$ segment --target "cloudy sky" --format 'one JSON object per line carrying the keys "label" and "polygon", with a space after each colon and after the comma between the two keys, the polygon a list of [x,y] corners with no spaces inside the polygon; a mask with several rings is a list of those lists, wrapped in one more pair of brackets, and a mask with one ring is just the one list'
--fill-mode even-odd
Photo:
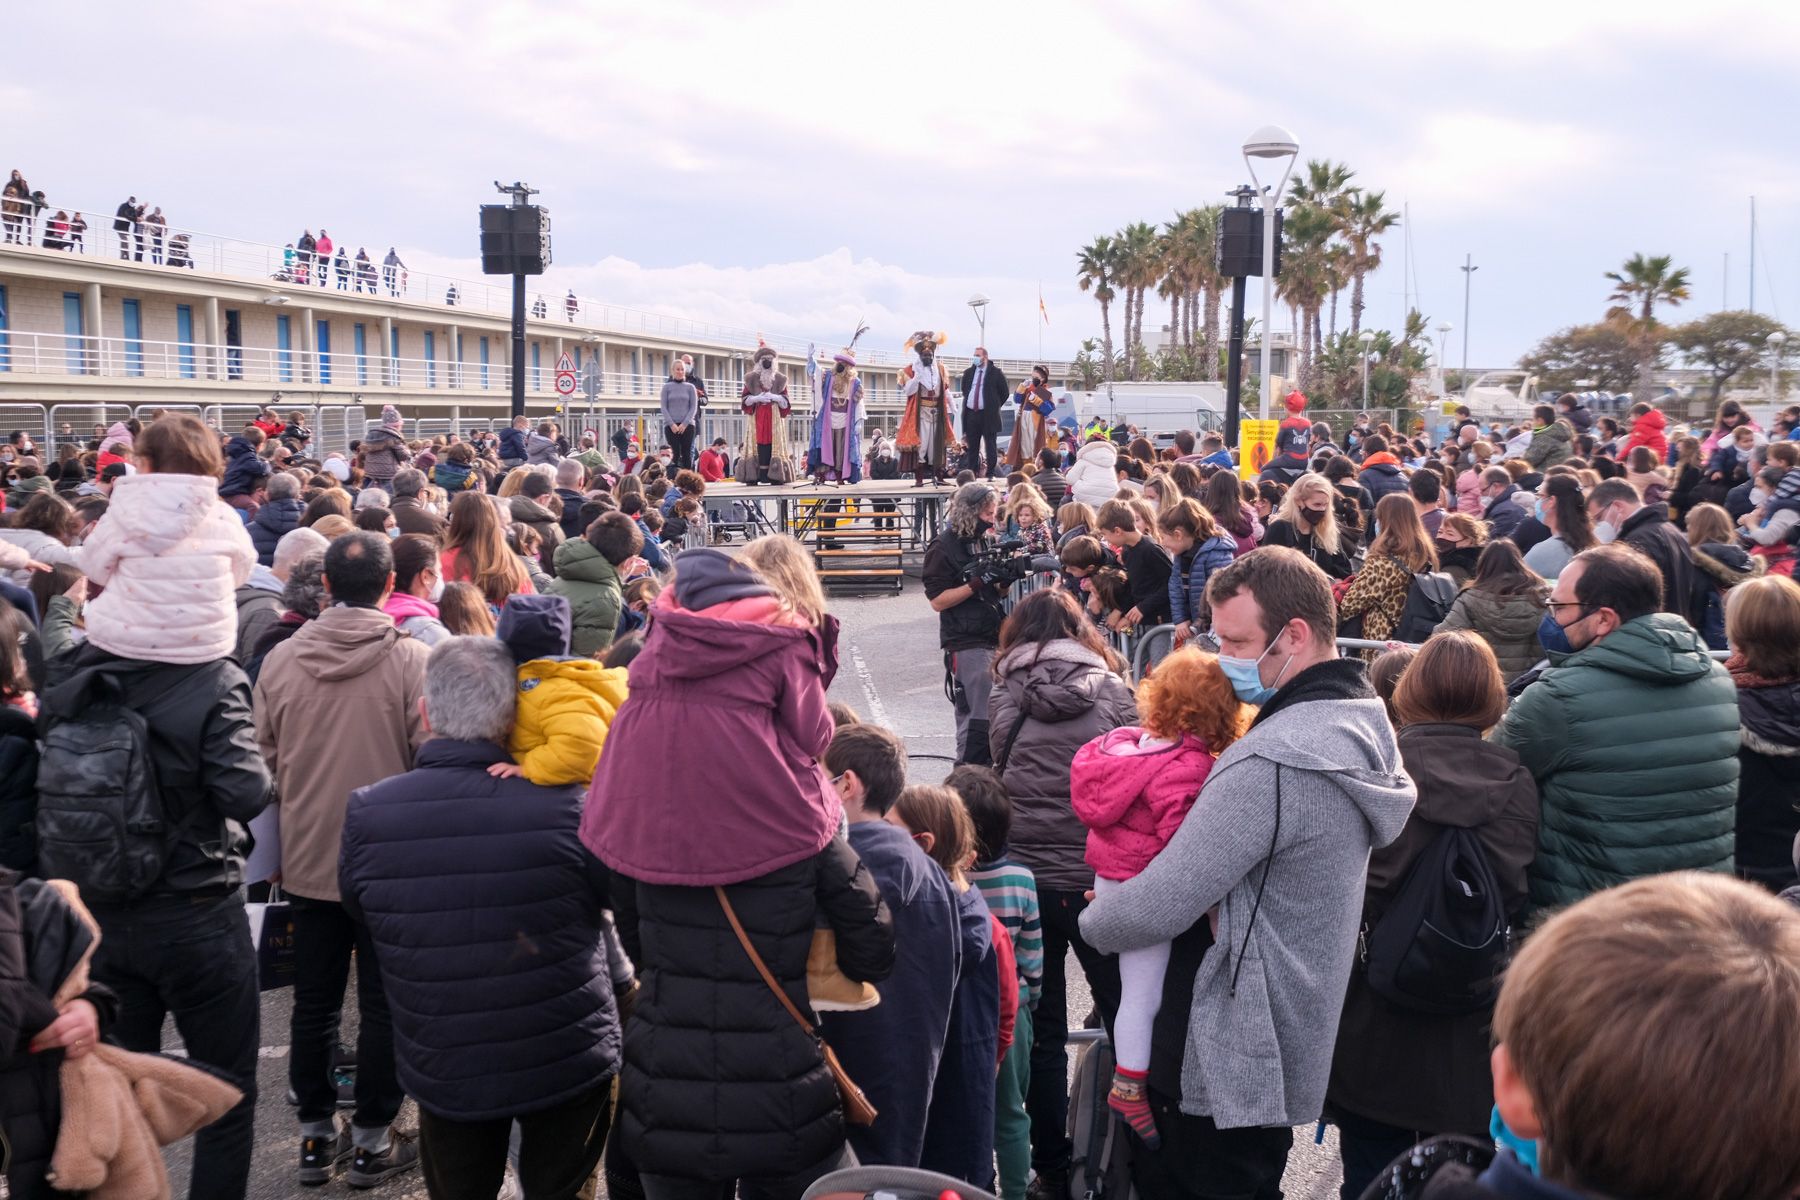
{"label": "cloudy sky", "polygon": [[[397,244],[409,262],[475,273],[475,211],[496,178],[529,180],[553,213],[556,265],[545,287],[772,333],[839,341],[863,317],[883,348],[923,325],[950,329],[960,351],[974,340],[968,295],[990,294],[988,344],[1001,356],[1066,355],[1100,328],[1096,306],[1074,288],[1074,250],[1097,233],[1219,199],[1246,176],[1237,146],[1261,123],[1287,125],[1309,156],[1341,161],[1411,215],[1418,292],[1430,317],[1453,322],[1448,361],[1461,359],[1463,253],[1476,261],[1471,364],[1506,365],[1547,331],[1603,312],[1606,271],[1634,252],[1669,253],[1693,271],[1695,313],[1723,306],[1746,304],[1750,194],[1762,217],[1756,307],[1800,321],[1800,5],[1769,0],[1513,0],[1503,7],[1390,0],[1354,7],[1317,0],[1255,5],[1208,0],[808,2],[361,0],[278,5],[248,0],[95,1],[79,8],[29,3],[8,14],[0,56],[0,147],[56,205],[110,210],[128,191],[163,207],[173,224],[279,243],[323,223],[341,243]],[[1399,232],[1369,290],[1370,321],[1391,327],[1403,313]],[[1051,324],[1036,320],[1040,279]]]}

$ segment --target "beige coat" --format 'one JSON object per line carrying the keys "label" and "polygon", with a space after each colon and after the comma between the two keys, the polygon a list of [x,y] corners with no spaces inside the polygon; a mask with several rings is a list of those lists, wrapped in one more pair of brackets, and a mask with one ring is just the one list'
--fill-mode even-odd
{"label": "beige coat", "polygon": [[410,770],[415,750],[426,738],[421,705],[428,646],[400,632],[387,614],[370,609],[333,606],[269,653],[254,691],[259,743],[278,788],[283,888],[307,899],[338,901],[338,860],[345,812],[351,791]]}

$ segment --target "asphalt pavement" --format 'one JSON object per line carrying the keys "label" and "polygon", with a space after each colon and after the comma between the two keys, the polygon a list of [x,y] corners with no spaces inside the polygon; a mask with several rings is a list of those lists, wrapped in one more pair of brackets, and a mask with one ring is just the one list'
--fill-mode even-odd
{"label": "asphalt pavement", "polygon": [[[944,693],[942,656],[937,644],[937,619],[924,600],[916,580],[909,580],[899,596],[833,599],[832,610],[842,622],[839,673],[829,696],[850,706],[864,719],[883,724],[901,736],[910,754],[909,777],[915,783],[938,783],[950,769],[955,754],[954,721]],[[294,1181],[300,1143],[295,1112],[286,1102],[291,992],[280,990],[263,995],[255,1155],[248,1200],[284,1200],[301,1195],[323,1197],[351,1194],[342,1177],[321,1188],[302,1188]],[[1324,1145],[1315,1144],[1313,1126],[1297,1129],[1284,1188],[1288,1198],[1319,1200],[1335,1197],[1340,1179],[1333,1130],[1326,1129]],[[416,1171],[361,1195],[403,1200],[425,1200],[426,1191]],[[1089,1011],[1092,1002],[1079,967],[1071,954],[1068,969],[1071,1015],[1077,1021]],[[188,1142],[167,1151],[175,1197],[186,1195]],[[344,1041],[354,1045],[355,1004],[353,993],[345,1004]],[[416,1128],[416,1116],[409,1101],[399,1120],[402,1128]],[[171,1023],[164,1034],[167,1048],[179,1051],[180,1043]]]}

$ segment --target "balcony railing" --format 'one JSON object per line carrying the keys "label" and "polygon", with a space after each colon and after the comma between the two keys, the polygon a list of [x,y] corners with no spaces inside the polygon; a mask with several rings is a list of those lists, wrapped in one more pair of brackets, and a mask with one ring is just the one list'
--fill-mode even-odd
{"label": "balcony railing", "polygon": [[[276,389],[379,391],[475,393],[499,399],[510,395],[511,367],[505,363],[388,357],[351,351],[320,351],[0,330],[0,375],[236,383]],[[628,398],[654,407],[666,377],[608,371],[598,373],[599,395],[610,400]],[[526,391],[540,402],[560,403],[573,410],[587,405],[584,393],[564,400],[554,390],[554,370],[548,366],[525,366]],[[713,412],[736,410],[738,385],[728,380],[709,381]],[[896,388],[864,386],[866,409],[899,409],[904,403]],[[803,412],[813,407],[802,377],[793,387],[794,408]]]}
{"label": "balcony railing", "polygon": [[[0,245],[133,263],[157,271],[191,270],[266,282],[273,290],[298,297],[309,289],[334,294],[363,295],[438,308],[451,307],[511,318],[511,287],[509,277],[467,278],[383,264],[383,249],[361,264],[347,245],[341,270],[335,248],[330,259],[280,246],[171,225],[114,230],[114,212],[63,209],[53,205],[24,217],[7,216]],[[744,328],[687,319],[576,295],[572,313],[566,293],[547,286],[541,293],[532,288],[528,311],[535,320],[586,334],[629,334],[730,353],[746,353],[757,344],[758,332]],[[818,340],[763,334],[765,340],[789,357],[804,359],[811,346],[828,357],[842,343],[840,334]],[[858,360],[869,366],[900,367],[911,359],[905,354],[863,345]],[[1023,378],[1031,369],[1028,360],[995,360],[1010,378]],[[1067,365],[1053,364],[1053,377],[1067,376]],[[70,229],[77,217],[86,224],[78,234]]]}

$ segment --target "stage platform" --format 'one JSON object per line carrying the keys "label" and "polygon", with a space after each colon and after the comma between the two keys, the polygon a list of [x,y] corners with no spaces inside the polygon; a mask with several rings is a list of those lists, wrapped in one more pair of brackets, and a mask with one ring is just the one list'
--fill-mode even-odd
{"label": "stage platform", "polygon": [[916,567],[925,550],[941,529],[944,509],[957,488],[955,483],[916,485],[909,479],[837,485],[813,483],[810,479],[787,485],[747,485],[733,482],[709,483],[703,500],[714,532],[747,538],[780,531],[798,539],[813,552],[822,578],[833,592],[866,587],[898,589],[909,567]]}

